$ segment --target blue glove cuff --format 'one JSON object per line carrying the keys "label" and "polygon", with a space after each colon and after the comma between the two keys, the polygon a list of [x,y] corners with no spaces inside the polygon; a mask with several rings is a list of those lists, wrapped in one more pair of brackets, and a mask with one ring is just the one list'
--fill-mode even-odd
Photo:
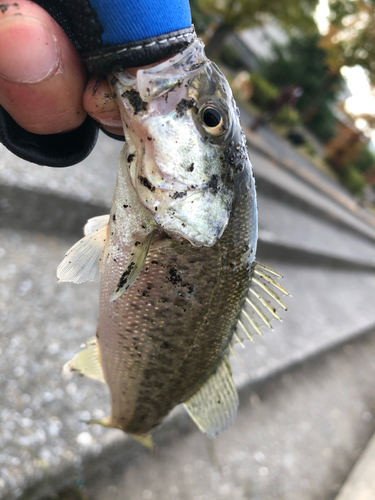
{"label": "blue glove cuff", "polygon": [[192,23],[189,2],[188,0],[114,0],[110,1],[96,0],[89,0],[91,5],[96,12],[98,20],[104,30],[101,36],[103,44],[103,46],[125,44],[158,36],[190,27]]}
{"label": "blue glove cuff", "polygon": [[159,61],[180,51],[187,47],[195,38],[194,28],[191,24],[191,18],[189,0],[33,0],[49,12],[67,33],[80,52],[89,71],[102,74],[128,67],[142,66]]}

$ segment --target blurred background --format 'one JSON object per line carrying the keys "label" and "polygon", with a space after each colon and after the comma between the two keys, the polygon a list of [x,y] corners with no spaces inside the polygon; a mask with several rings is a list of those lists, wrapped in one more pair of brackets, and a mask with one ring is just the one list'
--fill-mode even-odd
{"label": "blurred background", "polygon": [[231,361],[240,397],[240,410],[233,427],[212,441],[201,435],[182,408],[177,408],[154,433],[155,449],[148,451],[119,431],[85,424],[86,419],[99,419],[109,413],[108,389],[96,381],[61,374],[61,368],[95,332],[98,303],[98,283],[78,285],[55,282],[56,269],[67,251],[82,235],[82,228],[88,218],[108,213],[115,184],[117,160],[122,144],[102,135],[93,153],[81,164],[61,170],[24,163],[0,145],[0,494],[1,500],[141,500],[374,500],[375,433],[375,188],[375,57],[374,1],[367,0],[288,0],[190,0],[197,34],[205,41],[208,56],[217,63],[230,81],[240,110],[257,185],[259,210],[259,236],[257,260],[283,274],[282,284],[294,297],[284,299],[289,311],[280,313],[284,321],[244,346],[237,345]]}
{"label": "blurred background", "polygon": [[374,94],[375,73],[374,46],[374,3],[370,1],[314,0],[284,2],[192,0],[191,4],[196,28],[207,44],[207,54],[222,65],[231,80],[239,99],[246,103],[246,107],[255,118],[253,130],[267,123],[276,133],[286,138],[314,163],[333,172],[336,178],[350,191],[371,207],[373,200],[373,183],[375,164],[373,136],[375,103]]}

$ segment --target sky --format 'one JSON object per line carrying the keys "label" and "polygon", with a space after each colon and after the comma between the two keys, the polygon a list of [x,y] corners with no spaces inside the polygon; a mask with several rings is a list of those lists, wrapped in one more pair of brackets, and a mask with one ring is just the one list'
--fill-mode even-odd
{"label": "sky", "polygon": [[[371,94],[369,81],[363,69],[359,65],[351,68],[347,67],[343,67],[341,71],[342,74],[346,80],[349,89],[352,94],[353,95],[346,100],[346,108],[351,114],[371,113],[375,113],[375,97]],[[316,20],[320,31],[323,35],[327,32],[328,24],[327,18],[329,11],[328,0],[320,0],[319,4],[316,11]],[[363,129],[365,125],[365,121],[360,119],[356,121],[356,125],[359,129]],[[375,141],[375,130],[371,135],[373,143]]]}

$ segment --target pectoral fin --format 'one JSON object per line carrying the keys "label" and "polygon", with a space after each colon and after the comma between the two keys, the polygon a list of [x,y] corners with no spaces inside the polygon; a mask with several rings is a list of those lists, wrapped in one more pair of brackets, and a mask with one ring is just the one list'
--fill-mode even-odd
{"label": "pectoral fin", "polygon": [[104,227],[109,224],[110,214],[105,214],[107,215],[97,216],[89,219],[87,222],[84,227],[84,234],[85,236],[95,231],[100,230]]}
{"label": "pectoral fin", "polygon": [[138,277],[143,267],[145,261],[147,257],[150,246],[155,236],[153,231],[142,241],[136,241],[132,253],[131,251],[132,256],[125,270],[121,276],[115,289],[110,298],[111,302],[118,298],[131,287]]}
{"label": "pectoral fin", "polygon": [[84,230],[85,236],[69,249],[64,259],[59,266],[57,270],[57,280],[63,282],[73,282],[78,284],[88,281],[93,281],[97,275],[99,262],[107,239],[107,235],[109,215],[105,215],[90,219],[86,224]]}
{"label": "pectoral fin", "polygon": [[68,362],[63,366],[63,371],[68,372],[78,372],[81,374],[100,381],[106,383],[103,372],[100,360],[100,356],[98,343],[96,337],[94,337],[87,342],[84,348],[78,353]]}
{"label": "pectoral fin", "polygon": [[238,396],[232,377],[232,372],[230,364],[228,360],[224,359],[214,373],[203,385],[193,397],[183,403],[192,420],[196,423],[196,426],[211,439],[221,432],[227,429],[234,421],[239,403]]}

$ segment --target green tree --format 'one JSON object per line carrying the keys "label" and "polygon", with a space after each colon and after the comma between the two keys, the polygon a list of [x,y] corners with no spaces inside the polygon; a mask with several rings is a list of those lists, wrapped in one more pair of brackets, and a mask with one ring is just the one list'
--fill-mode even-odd
{"label": "green tree", "polygon": [[209,27],[214,21],[214,14],[212,13],[202,11],[200,4],[200,0],[190,0],[190,5],[192,16],[193,23],[196,31],[198,35],[202,36],[207,31]]}
{"label": "green tree", "polygon": [[[352,67],[358,65],[364,69],[372,85],[375,87],[375,4],[374,0],[329,0],[330,12],[329,20],[330,24],[328,32],[322,39],[320,45],[327,52],[326,63],[332,70],[337,72],[344,66]],[[369,128],[375,129],[375,120],[373,116],[364,114],[360,117],[366,120]]]}
{"label": "green tree", "polygon": [[359,151],[356,157],[355,158],[355,165],[356,169],[363,173],[375,167],[375,155],[369,150],[367,146],[364,145]]}
{"label": "green tree", "polygon": [[317,29],[312,15],[319,0],[288,0],[288,2],[282,2],[279,0],[195,0],[196,4],[199,8],[201,12],[216,16],[217,22],[216,29],[214,33],[206,47],[207,56],[211,57],[217,55],[220,51],[221,45],[226,35],[235,30],[249,27],[262,25],[269,20],[271,16],[277,19],[283,27],[288,30],[304,32],[308,32]]}
{"label": "green tree", "polygon": [[327,52],[327,57],[326,62],[333,69],[338,70],[345,65],[350,66],[361,65],[366,71],[371,81],[375,86],[375,4],[373,0],[329,0],[330,11],[330,27],[327,35],[322,38],[321,45]]}
{"label": "green tree", "polygon": [[331,105],[335,102],[343,84],[343,78],[340,73],[333,73],[325,62],[326,53],[319,45],[321,36],[317,32],[307,36],[292,36],[287,45],[273,45],[274,58],[261,64],[262,72],[267,79],[279,88],[294,84],[298,85],[303,89],[303,93],[297,103],[297,107],[306,125],[323,141],[327,141],[334,135],[336,119],[331,109]]}

